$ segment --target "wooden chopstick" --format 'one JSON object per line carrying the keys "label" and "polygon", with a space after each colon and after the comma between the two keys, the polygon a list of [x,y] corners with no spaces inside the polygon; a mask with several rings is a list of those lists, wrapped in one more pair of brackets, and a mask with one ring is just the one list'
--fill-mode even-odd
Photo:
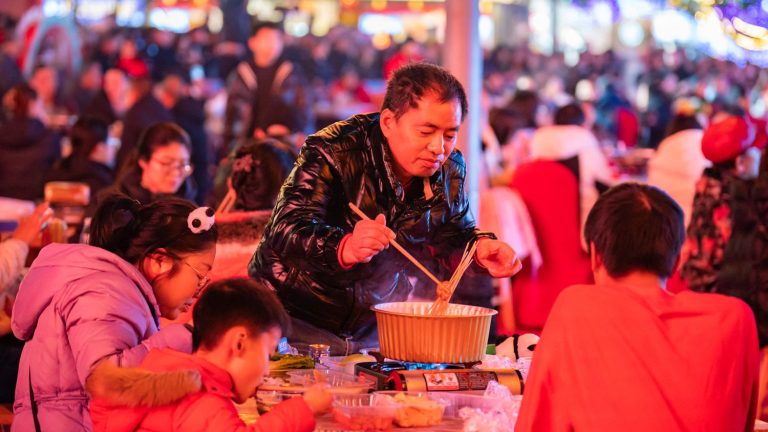
{"label": "wooden chopstick", "polygon": [[[401,253],[409,260],[428,277],[437,284],[439,284],[442,282],[437,278],[398,243],[394,239],[390,241],[390,244]],[[353,203],[349,203],[350,209],[361,218],[365,220],[372,220],[364,213],[355,205]]]}
{"label": "wooden chopstick", "polygon": [[234,189],[230,188],[225,196],[222,200],[219,206],[216,211],[217,214],[228,213],[233,206],[236,200],[236,193]]}

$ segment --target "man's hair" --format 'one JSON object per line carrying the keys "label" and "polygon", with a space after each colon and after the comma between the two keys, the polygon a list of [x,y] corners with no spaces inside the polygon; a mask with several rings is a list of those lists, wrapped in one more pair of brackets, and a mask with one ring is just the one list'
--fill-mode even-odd
{"label": "man's hair", "polygon": [[393,112],[398,119],[410,109],[418,107],[419,100],[429,93],[434,94],[442,102],[457,100],[461,107],[462,121],[466,115],[468,108],[466,93],[460,82],[446,70],[438,66],[426,63],[412,63],[397,69],[388,81],[382,109],[388,109]]}
{"label": "man's hair", "polygon": [[260,21],[255,24],[252,28],[251,37],[256,36],[260,31],[264,29],[268,29],[276,31],[284,35],[284,29],[281,23],[268,21]]}
{"label": "man's hair", "polygon": [[595,251],[600,257],[610,277],[621,277],[633,271],[647,271],[664,278],[669,277],[675,270],[674,266],[685,238],[683,212],[677,203],[661,190],[651,186],[634,183],[626,183],[611,188],[600,197],[590,212],[585,225],[585,238],[590,248],[594,242]]}
{"label": "man's hair", "polygon": [[230,329],[236,326],[244,326],[252,338],[275,327],[280,329],[282,334],[287,334],[290,327],[290,320],[285,310],[276,295],[259,281],[251,279],[227,279],[213,283],[205,289],[195,305],[193,311],[194,328],[193,333],[193,350],[197,351],[200,347],[210,350],[216,348],[224,334]]}
{"label": "man's hair", "polygon": [[576,125],[580,126],[584,124],[585,120],[585,115],[583,110],[577,103],[570,103],[558,109],[554,116],[554,124],[559,125]]}
{"label": "man's hair", "polygon": [[701,130],[702,127],[695,115],[681,114],[677,114],[668,122],[666,130],[666,137],[682,131],[687,130]]}

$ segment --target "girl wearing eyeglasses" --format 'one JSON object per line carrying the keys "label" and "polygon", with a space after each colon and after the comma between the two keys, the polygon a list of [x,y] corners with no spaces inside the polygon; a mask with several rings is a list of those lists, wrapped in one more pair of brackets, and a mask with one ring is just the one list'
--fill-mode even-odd
{"label": "girl wearing eyeglasses", "polygon": [[190,162],[191,152],[191,146],[188,134],[180,127],[174,123],[164,122],[149,126],[143,133],[132,155],[126,162],[118,174],[117,180],[112,190],[125,194],[145,204],[152,202],[160,196],[174,196],[194,201],[197,189],[192,176],[193,168]]}
{"label": "girl wearing eyeglasses", "polygon": [[13,431],[90,431],[91,427],[85,383],[95,365],[105,360],[122,367],[138,365],[151,348],[169,348],[189,353],[192,347],[191,332],[183,324],[169,324],[159,328],[159,317],[173,319],[188,309],[206,283],[214,261],[217,230],[213,223],[213,211],[209,208],[196,208],[191,202],[171,197],[159,198],[151,204],[143,205],[132,199],[119,195],[106,198],[96,212],[91,225],[90,244],[52,244],[43,249],[21,284],[13,311],[12,330],[18,338],[25,341],[18,373],[14,407]]}

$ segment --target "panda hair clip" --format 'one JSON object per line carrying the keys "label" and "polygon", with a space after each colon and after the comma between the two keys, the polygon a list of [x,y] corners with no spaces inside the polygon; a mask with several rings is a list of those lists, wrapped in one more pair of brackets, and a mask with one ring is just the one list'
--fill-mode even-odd
{"label": "panda hair clip", "polygon": [[215,224],[214,211],[211,207],[198,207],[189,214],[187,221],[189,229],[195,234],[199,234],[208,230]]}

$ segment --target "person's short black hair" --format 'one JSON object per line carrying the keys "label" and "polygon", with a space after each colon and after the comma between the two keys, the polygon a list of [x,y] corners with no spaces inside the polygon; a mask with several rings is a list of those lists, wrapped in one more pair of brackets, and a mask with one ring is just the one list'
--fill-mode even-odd
{"label": "person's short black hair", "polygon": [[281,23],[277,22],[265,21],[260,21],[255,23],[252,28],[251,37],[256,36],[261,30],[266,29],[274,30],[282,34],[286,33]]}
{"label": "person's short black hair", "polygon": [[74,158],[82,160],[88,160],[91,154],[98,144],[107,142],[108,136],[108,124],[100,117],[87,115],[79,118],[72,127],[69,132],[69,137],[72,148],[72,154]]}
{"label": "person's short black hair", "polygon": [[290,329],[290,319],[275,293],[258,280],[241,278],[239,279],[227,279],[215,282],[206,288],[194,306],[193,313],[194,328],[193,333],[193,350],[197,351],[200,347],[209,350],[216,348],[224,334],[234,326],[244,326],[249,332],[252,337],[276,327],[280,329],[284,336]]}
{"label": "person's short black hair", "polygon": [[557,109],[554,116],[554,125],[576,125],[580,126],[584,124],[585,120],[585,115],[583,110],[578,103],[571,103]]}
{"label": "person's short black hair", "polygon": [[394,113],[397,119],[410,109],[418,107],[419,100],[429,93],[436,95],[441,102],[448,102],[457,99],[461,107],[462,120],[464,119],[468,110],[468,105],[465,91],[458,79],[445,69],[436,65],[425,63],[411,63],[396,70],[388,82],[381,110],[388,109]]}
{"label": "person's short black hair", "polygon": [[676,114],[669,122],[667,125],[666,136],[669,136],[684,130],[695,129],[702,129],[702,127],[695,115],[680,114]]}
{"label": "person's short black hair", "polygon": [[610,277],[621,277],[633,271],[647,271],[664,278],[671,276],[675,269],[675,264],[685,238],[683,213],[678,204],[663,191],[655,187],[636,183],[625,183],[613,187],[600,196],[588,216],[585,227],[585,238],[590,249],[593,245]]}

